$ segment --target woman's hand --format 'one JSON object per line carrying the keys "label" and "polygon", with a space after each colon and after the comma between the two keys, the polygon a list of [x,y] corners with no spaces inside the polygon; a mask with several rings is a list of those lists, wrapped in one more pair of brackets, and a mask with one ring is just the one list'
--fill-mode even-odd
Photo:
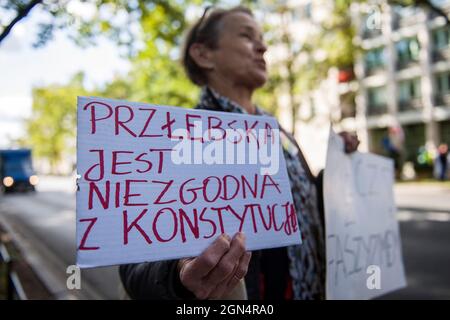
{"label": "woman's hand", "polygon": [[239,232],[232,239],[227,235],[224,234],[219,237],[209,246],[205,250],[201,255],[195,258],[183,259],[179,260],[178,267],[181,283],[199,299],[215,299],[220,298],[234,289],[241,279],[246,275],[251,256],[251,252],[246,252],[245,247],[245,235]]}
{"label": "woman's hand", "polygon": [[343,138],[345,147],[345,151],[347,154],[352,153],[356,151],[360,142],[357,137],[357,136],[345,131],[342,132],[338,134]]}

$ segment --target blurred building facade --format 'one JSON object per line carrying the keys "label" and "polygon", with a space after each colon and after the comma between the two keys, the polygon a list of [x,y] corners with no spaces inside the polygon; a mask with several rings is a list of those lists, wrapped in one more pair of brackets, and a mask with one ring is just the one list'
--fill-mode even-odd
{"label": "blurred building facade", "polygon": [[[384,5],[379,13],[375,10],[359,21],[361,27],[359,37],[365,53],[355,65],[355,72],[359,86],[355,99],[355,113],[364,115],[369,150],[379,153],[386,153],[384,139],[400,127],[404,160],[413,163],[417,166],[426,165],[426,159],[421,158],[421,149],[433,153],[441,142],[450,143],[450,28],[447,24],[445,18],[427,9],[416,7],[398,7]],[[432,1],[435,5],[442,9],[446,14],[450,14],[450,1]]]}
{"label": "blurred building facade", "polygon": [[[382,1],[371,4],[352,4],[352,16],[359,33],[355,40],[363,49],[352,68],[341,70],[331,70],[328,77],[315,92],[302,100],[298,123],[296,128],[297,137],[301,143],[305,133],[312,132],[324,138],[324,134],[319,133],[330,121],[337,130],[356,131],[362,143],[362,149],[389,156],[389,148],[396,148],[401,153],[403,162],[412,162],[417,169],[426,162],[420,155],[421,150],[433,153],[441,142],[450,143],[450,27],[444,17],[421,7],[401,7],[391,6]],[[302,13],[299,19],[303,25],[302,30],[314,30],[314,11],[321,11],[329,9],[329,1],[312,1],[298,0],[292,2],[294,10]],[[450,0],[431,2],[450,15]],[[317,144],[306,142],[306,149],[317,149]]]}

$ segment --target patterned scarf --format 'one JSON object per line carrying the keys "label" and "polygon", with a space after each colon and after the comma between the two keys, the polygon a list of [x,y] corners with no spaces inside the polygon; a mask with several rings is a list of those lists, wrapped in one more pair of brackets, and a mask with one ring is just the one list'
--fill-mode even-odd
{"label": "patterned scarf", "polygon": [[[280,136],[293,198],[299,223],[300,230],[302,235],[302,245],[297,245],[289,246],[287,250],[290,262],[290,273],[292,280],[294,299],[304,300],[315,299],[324,299],[325,295],[325,256],[324,231],[322,225],[318,207],[318,202],[317,191],[314,179],[305,168],[300,159],[302,156],[293,140],[292,136],[280,129]],[[221,96],[216,92],[209,88],[205,87],[202,91],[200,102],[195,109],[201,109],[240,113],[247,113],[243,107],[225,97]],[[256,106],[256,115],[268,114]]]}

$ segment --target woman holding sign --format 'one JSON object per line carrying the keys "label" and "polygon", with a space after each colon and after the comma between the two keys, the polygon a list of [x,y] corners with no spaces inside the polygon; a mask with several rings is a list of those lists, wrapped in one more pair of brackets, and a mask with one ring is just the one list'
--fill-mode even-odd
{"label": "woman holding sign", "polygon": [[[216,239],[201,255],[195,258],[120,266],[120,275],[125,288],[132,298],[168,299],[187,298],[209,299],[213,298],[288,299],[324,299],[325,283],[325,252],[323,222],[323,216],[320,212],[321,202],[320,179],[313,176],[298,145],[293,137],[281,129],[281,140],[303,242],[301,245],[250,252],[245,251],[245,234],[238,233],[232,237],[223,235]],[[200,102],[196,108],[200,109],[261,115],[265,113],[251,102],[254,91],[264,85],[267,80],[266,63],[263,56],[267,49],[264,43],[261,29],[250,11],[242,6],[228,10],[217,9],[207,10],[203,16],[188,33],[183,54],[183,63],[188,76],[193,82],[203,88]],[[343,134],[347,153],[356,150],[358,140],[349,134]]]}

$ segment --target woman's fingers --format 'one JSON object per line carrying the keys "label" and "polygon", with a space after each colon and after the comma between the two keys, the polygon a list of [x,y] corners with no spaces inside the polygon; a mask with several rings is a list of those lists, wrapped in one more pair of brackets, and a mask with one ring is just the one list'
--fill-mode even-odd
{"label": "woman's fingers", "polygon": [[219,262],[224,254],[229,251],[230,247],[230,238],[227,234],[222,234],[210,245],[205,249],[201,255],[195,258],[192,262],[192,269],[194,269],[197,276],[200,277],[204,277],[210,273],[212,269],[216,267]]}
{"label": "woman's fingers", "polygon": [[222,235],[217,239],[199,256],[195,258],[183,259],[179,260],[178,265],[181,282],[186,288],[195,294],[198,299],[215,298],[219,298],[231,291],[246,274],[252,253],[245,251],[245,235],[239,232],[231,239],[226,235]]}
{"label": "woman's fingers", "polygon": [[351,135],[350,138],[349,146],[348,148],[349,152],[354,152],[356,151],[358,146],[360,142],[356,136],[355,135]]}
{"label": "woman's fingers", "polygon": [[227,290],[233,290],[235,286],[239,283],[240,280],[244,278],[247,273],[248,269],[248,266],[251,259],[251,252],[245,252],[243,256],[241,258],[235,272],[228,282],[227,285]]}
{"label": "woman's fingers", "polygon": [[205,285],[203,280],[215,267],[219,262],[224,254],[230,249],[230,237],[226,235],[221,235],[198,257],[191,259],[181,259],[178,264],[180,280],[183,285],[189,290],[196,295],[198,299],[206,299],[213,289],[212,284],[211,286]]}
{"label": "woman's fingers", "polygon": [[238,263],[237,263],[233,271],[225,280],[218,284],[214,290],[210,293],[209,298],[212,299],[218,299],[222,298],[224,294],[228,292],[227,290],[228,288],[228,284],[235,274],[235,270],[237,269],[238,265]]}
{"label": "woman's fingers", "polygon": [[345,152],[347,153],[351,153],[356,151],[358,146],[360,142],[357,137],[356,135],[351,134],[348,132],[345,131],[338,134],[343,138],[344,142]]}
{"label": "woman's fingers", "polygon": [[232,291],[240,281],[244,278],[247,273],[248,267],[251,257],[251,252],[245,252],[244,254],[236,265],[232,273],[213,290],[209,297],[213,299],[218,299],[223,298],[224,295]]}
{"label": "woman's fingers", "polygon": [[218,284],[222,282],[232,274],[235,268],[238,264],[241,258],[245,252],[245,235],[239,231],[233,238],[231,242],[230,248],[223,256],[218,263],[210,273],[206,277],[204,281],[215,288]]}

